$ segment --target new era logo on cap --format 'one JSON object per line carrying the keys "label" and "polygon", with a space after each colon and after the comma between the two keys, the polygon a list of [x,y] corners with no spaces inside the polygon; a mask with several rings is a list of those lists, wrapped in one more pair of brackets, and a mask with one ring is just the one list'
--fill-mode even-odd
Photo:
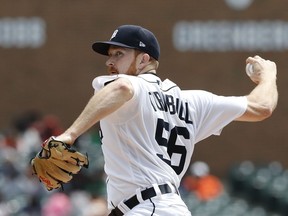
{"label": "new era logo on cap", "polygon": [[146,46],[141,40],[139,43],[139,47],[146,47]]}
{"label": "new era logo on cap", "polygon": [[113,33],[109,41],[103,41],[95,42],[92,46],[93,50],[98,53],[105,55],[108,55],[108,50],[111,45],[135,49],[137,49],[148,54],[155,59],[158,60],[160,55],[160,47],[158,42],[154,34],[150,31],[140,26],[132,25],[124,25],[117,28]]}

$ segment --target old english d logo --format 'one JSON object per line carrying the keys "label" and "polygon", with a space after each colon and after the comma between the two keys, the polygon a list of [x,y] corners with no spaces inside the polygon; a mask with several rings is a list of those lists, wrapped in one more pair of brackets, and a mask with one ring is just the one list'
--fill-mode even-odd
{"label": "old english d logo", "polygon": [[119,30],[115,30],[112,35],[110,39],[111,40],[117,35],[118,31]]}

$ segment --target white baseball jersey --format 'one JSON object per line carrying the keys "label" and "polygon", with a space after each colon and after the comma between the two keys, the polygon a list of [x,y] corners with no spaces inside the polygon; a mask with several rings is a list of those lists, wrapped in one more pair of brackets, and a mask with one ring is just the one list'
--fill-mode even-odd
{"label": "white baseball jersey", "polygon": [[230,97],[218,96],[208,92],[199,90],[182,90],[174,83],[167,79],[162,82],[155,74],[146,73],[138,76],[121,75],[105,76],[96,77],[93,81],[93,86],[96,92],[112,81],[120,77],[124,77],[130,80],[134,89],[134,97],[116,111],[100,121],[102,145],[103,152],[105,160],[105,171],[108,177],[107,182],[107,186],[108,204],[110,209],[114,208],[121,201],[135,194],[136,189],[149,187],[155,183],[159,184],[169,182],[179,187],[181,179],[189,166],[194,147],[196,143],[212,135],[219,135],[223,127],[244,113],[247,107],[247,101],[246,97]]}

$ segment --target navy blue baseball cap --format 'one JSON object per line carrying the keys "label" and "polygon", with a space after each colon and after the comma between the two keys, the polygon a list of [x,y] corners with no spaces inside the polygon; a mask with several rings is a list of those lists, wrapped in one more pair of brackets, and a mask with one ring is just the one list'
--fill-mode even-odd
{"label": "navy blue baseball cap", "polygon": [[158,42],[154,34],[150,31],[140,26],[134,25],[122,25],[115,30],[111,37],[109,41],[98,41],[93,44],[92,47],[94,51],[103,55],[108,55],[108,50],[111,45],[119,46],[121,47],[135,49],[139,50],[148,54],[155,59],[158,60],[160,55],[160,47]]}

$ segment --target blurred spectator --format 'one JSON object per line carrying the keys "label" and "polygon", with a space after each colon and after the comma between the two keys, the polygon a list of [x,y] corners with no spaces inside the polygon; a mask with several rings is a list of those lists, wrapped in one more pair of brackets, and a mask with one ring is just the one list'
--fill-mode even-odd
{"label": "blurred spectator", "polygon": [[60,125],[59,119],[54,115],[50,115],[52,114],[44,116],[40,121],[35,122],[35,124],[33,125],[38,131],[42,140],[43,141],[44,141],[50,137],[60,135],[63,131],[62,127]]}
{"label": "blurred spectator", "polygon": [[218,197],[222,194],[223,190],[223,186],[221,180],[217,177],[211,174],[210,173],[210,169],[208,165],[204,162],[198,161],[192,164],[189,171],[191,175],[187,175],[183,180],[182,185],[187,191],[195,193],[199,200],[206,201],[214,199]]}
{"label": "blurred spectator", "polygon": [[43,206],[42,211],[42,216],[70,216],[72,212],[72,205],[70,199],[66,194],[62,193],[53,193],[48,199]]}
{"label": "blurred spectator", "polygon": [[107,216],[108,214],[107,203],[105,198],[100,196],[96,197],[92,196],[89,192],[85,191],[81,191],[79,190],[71,193],[71,201],[73,205],[74,209],[73,210],[75,216]]}
{"label": "blurred spectator", "polygon": [[55,136],[59,135],[62,131],[59,120],[56,116],[51,114],[42,116],[42,115],[35,111],[28,111],[17,117],[14,121],[14,127],[17,133],[16,136],[16,147],[18,152],[21,152],[22,157],[26,158],[31,156],[35,154],[35,151],[38,151],[43,141],[44,141],[53,135]]}
{"label": "blurred spectator", "polygon": [[0,147],[9,148],[16,148],[17,146],[16,136],[12,130],[10,129],[5,129],[7,130],[3,132],[3,134],[0,139]]}

